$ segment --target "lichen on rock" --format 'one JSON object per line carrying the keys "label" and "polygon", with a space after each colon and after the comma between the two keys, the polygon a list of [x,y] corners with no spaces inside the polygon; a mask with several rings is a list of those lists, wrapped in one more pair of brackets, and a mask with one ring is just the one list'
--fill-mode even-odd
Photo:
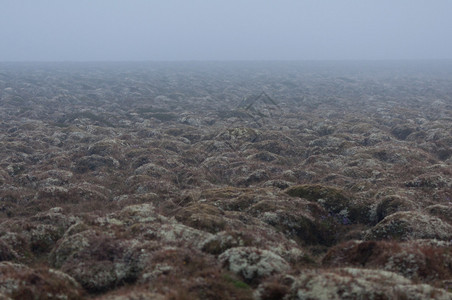
{"label": "lichen on rock", "polygon": [[286,272],[290,270],[290,266],[284,259],[272,252],[267,250],[262,250],[252,247],[235,247],[227,250],[219,256],[219,259],[227,269],[242,277],[249,282],[255,282],[277,273]]}

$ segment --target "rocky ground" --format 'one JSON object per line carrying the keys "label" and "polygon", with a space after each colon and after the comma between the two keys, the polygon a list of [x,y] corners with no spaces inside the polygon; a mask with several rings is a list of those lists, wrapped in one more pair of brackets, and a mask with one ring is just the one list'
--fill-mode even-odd
{"label": "rocky ground", "polygon": [[0,63],[0,299],[420,299],[452,299],[452,66],[450,62],[364,62],[232,63],[46,63]]}

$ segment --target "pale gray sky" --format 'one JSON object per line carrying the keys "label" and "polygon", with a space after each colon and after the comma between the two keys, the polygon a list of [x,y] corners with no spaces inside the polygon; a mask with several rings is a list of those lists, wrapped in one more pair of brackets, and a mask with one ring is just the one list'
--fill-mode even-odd
{"label": "pale gray sky", "polygon": [[291,0],[166,0],[0,0],[0,61],[88,61],[193,60],[258,60],[377,59],[452,59],[452,0]]}

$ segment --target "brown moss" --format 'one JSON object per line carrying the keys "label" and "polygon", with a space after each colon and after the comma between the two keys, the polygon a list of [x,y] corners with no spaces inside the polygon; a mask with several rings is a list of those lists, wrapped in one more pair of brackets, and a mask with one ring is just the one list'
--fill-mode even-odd
{"label": "brown moss", "polygon": [[449,223],[452,223],[452,207],[451,205],[447,205],[435,204],[437,205],[432,205],[426,208],[428,212],[432,215],[436,216]]}
{"label": "brown moss", "polygon": [[403,124],[401,125],[395,125],[391,130],[391,132],[397,139],[404,140],[411,134],[416,131],[416,128],[411,125]]}
{"label": "brown moss", "polygon": [[14,299],[63,299],[74,300],[83,299],[83,292],[79,285],[69,276],[61,272],[42,267],[34,269],[18,264],[13,264],[8,262],[0,263],[0,286],[2,286],[2,293]]}
{"label": "brown moss", "polygon": [[18,258],[18,256],[12,248],[2,240],[0,238],[0,261],[10,261],[17,260]]}
{"label": "brown moss", "polygon": [[439,284],[443,280],[452,278],[452,250],[446,245],[435,245],[419,242],[415,242],[399,243],[391,241],[349,241],[335,246],[329,250],[322,260],[322,265],[330,267],[341,267],[348,266],[390,270],[398,273],[406,277],[428,283]]}
{"label": "brown moss", "polygon": [[201,198],[210,199],[227,199],[237,197],[251,190],[252,189],[245,188],[229,187],[225,187],[223,188],[207,189],[202,191],[201,196]]}
{"label": "brown moss", "polygon": [[381,221],[382,220],[387,216],[399,211],[406,211],[412,209],[412,205],[406,200],[397,196],[389,196],[380,201],[380,202],[377,206],[376,212],[377,214],[377,222]]}
{"label": "brown moss", "polygon": [[429,239],[450,240],[452,237],[452,226],[439,218],[415,211],[404,211],[400,212],[397,212],[387,217],[366,232],[363,237],[366,240],[387,240],[391,239],[405,241],[415,239]]}
{"label": "brown moss", "polygon": [[284,192],[290,196],[304,198],[310,201],[316,202],[320,204],[329,212],[334,215],[338,215],[341,217],[345,217],[354,222],[368,223],[370,221],[368,215],[368,208],[364,205],[355,204],[352,197],[342,190],[337,188],[320,185],[305,184],[290,187]]}
{"label": "brown moss", "polygon": [[276,300],[283,299],[289,291],[289,286],[288,286],[277,280],[273,280],[273,281],[264,282],[264,283],[260,285],[258,290],[259,292],[259,299],[262,300]]}
{"label": "brown moss", "polygon": [[216,207],[212,205],[206,204],[193,204],[186,207],[181,208],[175,215],[176,220],[186,225],[191,227],[209,232],[214,233],[221,231],[226,227],[226,223],[224,219],[223,212]]}
{"label": "brown moss", "polygon": [[[377,76],[352,72],[344,78],[334,70],[318,76],[273,65],[265,70],[255,64],[231,68],[215,64],[199,69],[191,63],[183,66],[160,64],[136,68],[128,64],[91,65],[86,69],[81,66],[2,65],[0,76],[1,107],[0,112],[0,260],[26,263],[38,269],[47,262],[72,274],[92,293],[107,291],[103,299],[126,299],[153,298],[152,290],[156,289],[156,296],[197,299],[239,299],[257,291],[256,282],[244,283],[244,278],[230,274],[219,267],[221,254],[240,247],[256,248],[253,252],[272,251],[291,266],[292,282],[288,284],[279,279],[263,279],[261,299],[318,297],[319,293],[333,291],[326,298],[416,298],[433,298],[442,294],[428,286],[413,285],[396,274],[387,274],[380,270],[389,269],[413,280],[444,287],[451,281],[450,262],[452,175],[451,103],[441,97],[450,94],[450,74],[437,80],[424,71],[414,78],[407,73],[395,78],[381,73]],[[273,89],[280,106],[277,112],[265,105],[242,111],[234,109],[242,96],[259,87]],[[17,298],[46,297],[32,289],[51,275],[32,271],[33,276],[23,277],[28,286],[17,293]],[[328,249],[323,266],[355,266],[355,270],[326,270],[317,264]],[[56,206],[63,208],[65,213],[36,214]],[[398,291],[392,287],[395,281],[400,283]],[[253,186],[249,188],[237,188],[230,185]],[[143,204],[123,209],[127,204]],[[341,243],[351,239],[366,241]],[[15,276],[0,276],[1,281]],[[125,293],[110,293],[119,288]],[[280,192],[285,188],[292,197]],[[128,293],[129,287],[138,293]]]}
{"label": "brown moss", "polygon": [[217,271],[204,272],[201,277],[197,277],[197,281],[191,281],[178,287],[176,291],[170,292],[167,299],[170,300],[193,300],[198,299],[215,300],[219,299],[232,300],[250,300],[254,299],[251,288],[246,284],[241,281],[232,274],[226,273],[221,273]]}
{"label": "brown moss", "polygon": [[335,205],[341,205],[349,199],[344,195],[344,192],[336,188],[319,185],[313,185],[305,184],[303,185],[299,185],[291,187],[285,191],[289,195],[293,197],[298,197],[307,199],[311,201],[316,201],[320,199],[330,200],[331,202],[335,201],[340,202]]}
{"label": "brown moss", "polygon": [[[152,256],[149,262],[149,268],[146,269],[147,274],[156,274],[140,280],[151,283],[154,289],[163,293],[167,292],[168,299],[252,299],[252,290],[243,286],[238,278],[234,275],[221,269],[213,258],[193,249],[173,248],[157,250]],[[163,268],[167,271],[159,272],[157,269],[157,265]],[[152,268],[156,268],[157,272],[153,272]],[[168,286],[172,287],[168,294]]]}
{"label": "brown moss", "polygon": [[254,237],[250,234],[239,231],[226,231],[215,234],[215,236],[206,241],[202,248],[202,251],[206,252],[211,254],[218,255],[222,253],[228,249],[235,247],[245,246],[249,246],[253,245],[254,241]]}

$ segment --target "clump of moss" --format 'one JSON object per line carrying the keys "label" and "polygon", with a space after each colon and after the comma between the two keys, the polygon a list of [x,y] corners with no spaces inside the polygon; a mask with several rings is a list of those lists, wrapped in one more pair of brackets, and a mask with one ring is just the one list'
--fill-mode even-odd
{"label": "clump of moss", "polygon": [[337,188],[319,185],[303,184],[305,185],[297,185],[289,188],[284,192],[290,196],[304,198],[310,201],[319,203],[321,205],[332,215],[345,219],[349,222],[368,223],[368,216],[366,208],[353,203],[353,198],[344,191]]}
{"label": "clump of moss", "polygon": [[402,140],[406,140],[407,137],[412,133],[416,131],[416,128],[413,128],[412,126],[405,124],[401,124],[403,125],[395,125],[391,130],[391,132],[397,139]]}
{"label": "clump of moss", "polygon": [[406,211],[411,209],[412,208],[410,204],[405,200],[397,196],[389,196],[385,198],[378,204],[376,211],[377,209],[377,221],[379,222],[385,218],[386,217],[396,212],[401,211]]}
{"label": "clump of moss", "polygon": [[333,200],[341,202],[347,201],[347,198],[343,194],[341,190],[331,187],[327,187],[320,185],[315,185],[306,184],[294,186],[286,190],[287,194],[294,197],[299,197],[307,199],[311,201],[315,201],[319,199],[324,199],[330,202],[334,201]]}
{"label": "clump of moss", "polygon": [[155,118],[163,122],[172,121],[178,118],[177,117],[177,116],[171,113],[155,113],[151,114],[151,117]]}
{"label": "clump of moss", "polygon": [[397,212],[385,218],[372,228],[367,231],[363,237],[366,240],[399,240],[403,241],[417,239],[437,239],[446,241],[452,239],[452,226],[439,218],[418,212],[414,211],[406,211],[404,212]]}
{"label": "clump of moss", "polygon": [[452,271],[450,267],[452,261],[452,251],[448,242],[441,242],[434,240],[419,240],[400,243],[395,241],[375,241],[350,241],[339,244],[329,249],[328,253],[323,257],[322,262],[323,266],[328,267],[342,267],[347,266],[358,267],[362,267],[370,269],[383,269],[400,274],[407,278],[412,279],[419,280],[424,283],[433,284],[440,288],[443,280],[451,279]]}
{"label": "clump of moss", "polygon": [[214,206],[207,204],[193,204],[188,206],[181,209],[175,216],[176,220],[186,225],[191,227],[209,232],[214,233],[224,230],[226,226],[222,211]]}
{"label": "clump of moss", "polygon": [[218,255],[231,248],[236,247],[251,246],[255,242],[252,236],[239,231],[222,231],[213,236],[206,241],[202,247],[202,251],[215,255]]}

